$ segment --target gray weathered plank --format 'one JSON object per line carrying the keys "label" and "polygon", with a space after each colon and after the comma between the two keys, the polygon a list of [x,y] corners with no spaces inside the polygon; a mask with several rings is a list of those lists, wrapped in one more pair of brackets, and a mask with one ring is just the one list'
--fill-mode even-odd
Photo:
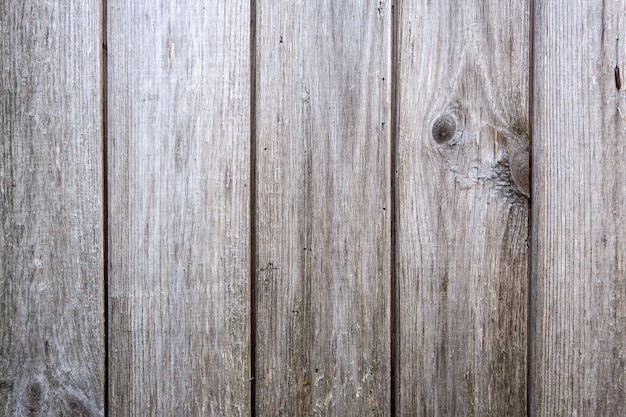
{"label": "gray weathered plank", "polygon": [[95,416],[104,414],[104,347],[103,244],[101,128],[102,124],[100,42],[101,9],[98,1],[70,2],[32,2],[0,1],[0,415],[74,415]]}
{"label": "gray weathered plank", "polygon": [[532,342],[532,408],[535,416],[598,416],[621,415],[626,409],[626,228],[626,119],[626,103],[624,92],[616,89],[614,74],[616,62],[616,38],[620,36],[619,63],[626,68],[626,20],[623,13],[626,6],[623,1],[597,2],[560,0],[536,2],[535,26],[533,163],[533,274],[534,280]]}
{"label": "gray weathered plank", "polygon": [[396,359],[398,416],[468,416],[472,415],[521,416],[526,414],[526,357],[528,237],[528,114],[529,2],[501,0],[489,2],[400,2],[398,13],[398,98],[397,207],[397,286],[398,310],[396,324],[398,331]]}
{"label": "gray weathered plank", "polygon": [[108,2],[108,158],[110,247],[110,409],[113,416],[231,416],[250,415],[249,321],[250,209],[249,145],[250,133],[250,17],[248,1],[186,1],[170,2]]}
{"label": "gray weathered plank", "polygon": [[301,2],[260,0],[257,6],[257,164],[258,192],[257,231],[258,235],[257,282],[257,414],[288,416],[322,415],[335,416],[389,415],[390,381],[390,275],[390,62],[391,4],[377,1],[329,1]]}

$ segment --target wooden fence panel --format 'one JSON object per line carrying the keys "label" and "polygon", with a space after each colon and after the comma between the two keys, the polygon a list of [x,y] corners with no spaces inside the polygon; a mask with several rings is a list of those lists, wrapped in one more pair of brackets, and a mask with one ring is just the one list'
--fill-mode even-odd
{"label": "wooden fence panel", "polygon": [[36,2],[2,1],[0,5],[0,415],[73,415],[96,416],[104,414],[104,294],[103,289],[102,134],[100,2]]}
{"label": "wooden fence panel", "polygon": [[532,408],[535,416],[599,416],[622,415],[626,409],[626,214],[626,146],[626,102],[623,91],[617,90],[614,74],[617,59],[622,67],[626,66],[624,2],[540,1],[536,4],[535,25],[533,176],[534,223],[533,227],[534,317],[531,333],[532,351]]}
{"label": "wooden fence panel", "polygon": [[250,249],[250,17],[248,1],[186,1],[171,2],[108,2],[108,157],[110,249],[110,409],[113,416],[239,416],[250,415],[250,342],[249,283]]}
{"label": "wooden fence panel", "polygon": [[492,2],[403,2],[399,3],[397,52],[398,84],[397,220],[396,226],[397,262],[397,342],[396,363],[398,416],[467,416],[478,415],[521,416],[526,414],[526,356],[528,239],[528,123],[529,1],[513,2],[503,0]]}
{"label": "wooden fence panel", "polygon": [[257,352],[256,385],[257,415],[298,416],[314,415],[357,416],[389,415],[390,379],[390,77],[391,7],[385,2],[333,1],[298,2],[259,0],[257,7],[257,167],[258,189],[257,226],[258,246],[256,295],[257,299]]}
{"label": "wooden fence panel", "polygon": [[[534,51],[530,51],[531,2],[396,3],[364,2],[216,1],[184,0],[170,4],[126,1],[102,3],[89,0],[71,5],[0,3],[0,415],[103,415],[105,411],[105,307],[104,226],[108,222],[109,415],[240,415],[506,415],[567,416],[611,415],[626,408],[626,280],[626,167],[626,99],[616,84],[614,67],[626,58],[622,0],[607,5],[581,1],[534,2]],[[527,310],[529,189],[533,194],[532,292]],[[529,102],[533,97],[533,185],[529,185]],[[101,62],[102,34],[107,34],[108,62]],[[106,144],[103,158],[103,110],[108,112]],[[103,221],[104,194],[109,218]]]}

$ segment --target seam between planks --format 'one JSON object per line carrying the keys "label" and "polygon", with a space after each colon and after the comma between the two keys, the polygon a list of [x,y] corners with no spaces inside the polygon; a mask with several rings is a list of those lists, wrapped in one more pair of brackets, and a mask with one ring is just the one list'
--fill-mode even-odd
{"label": "seam between planks", "polygon": [[390,146],[390,216],[390,291],[391,295],[390,306],[390,407],[390,416],[397,416],[397,408],[398,364],[399,349],[398,332],[400,324],[399,306],[400,302],[397,287],[397,236],[396,232],[397,220],[397,153],[398,123],[397,119],[398,81],[398,10],[396,2],[392,2],[391,9],[391,35],[390,39],[391,69],[390,74],[391,102],[390,115],[391,119]]}
{"label": "seam between planks", "polygon": [[107,29],[107,0],[102,0],[100,4],[101,10],[100,38],[101,42],[100,61],[101,93],[101,140],[102,194],[102,213],[103,219],[102,223],[103,283],[104,347],[104,369],[103,406],[104,416],[109,416],[109,296],[109,270],[108,266],[109,258],[109,226],[108,193],[108,148],[107,144],[108,138],[108,128],[107,124],[108,112],[108,84]]}
{"label": "seam between planks", "polygon": [[535,302],[535,292],[533,286],[534,281],[533,277],[535,269],[535,259],[537,236],[535,228],[536,210],[533,197],[534,181],[533,169],[534,151],[534,51],[535,17],[535,0],[530,0],[529,5],[530,9],[529,24],[529,52],[528,117],[529,129],[528,127],[529,143],[529,188],[528,245],[527,290],[527,330],[526,389],[526,395],[527,417],[533,417],[534,400],[533,396],[534,390],[534,374],[533,370],[534,350],[533,344],[535,337],[535,316],[534,312]]}
{"label": "seam between planks", "polygon": [[256,90],[257,86],[256,61],[257,38],[256,33],[256,0],[250,0],[249,8],[250,18],[249,70],[250,112],[250,134],[249,143],[250,149],[249,158],[250,164],[249,168],[250,174],[249,184],[250,190],[249,200],[250,238],[249,293],[250,335],[249,363],[250,371],[250,417],[256,417],[256,338],[257,322],[256,317],[257,309],[256,286],[257,240],[256,215],[257,207],[257,177],[256,173],[257,153],[256,132],[257,128],[256,117]]}

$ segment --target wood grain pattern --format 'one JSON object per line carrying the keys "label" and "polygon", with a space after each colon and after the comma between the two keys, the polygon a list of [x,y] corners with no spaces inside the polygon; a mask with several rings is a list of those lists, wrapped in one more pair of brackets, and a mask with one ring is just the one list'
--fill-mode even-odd
{"label": "wood grain pattern", "polygon": [[260,0],[257,6],[257,153],[258,196],[257,323],[257,415],[296,416],[364,416],[389,415],[390,399],[390,110],[391,7],[387,2],[326,1],[300,2]]}
{"label": "wood grain pattern", "polygon": [[[626,260],[626,98],[615,82],[616,39],[625,28],[623,0],[534,2],[533,177],[529,182],[529,2],[396,3],[375,1],[305,2],[258,0],[254,11],[249,1],[108,2],[106,29],[100,3],[91,0],[74,4],[0,2],[0,415],[104,415],[105,397],[102,78],[108,70],[109,312],[109,415],[236,416],[255,415],[420,416],[524,416],[528,407],[535,416],[605,416],[626,409]],[[527,331],[529,199],[533,195],[533,248],[530,335]],[[99,61],[103,28],[108,32],[108,68]],[[250,395],[251,357],[256,346],[256,399]],[[626,68],[626,35],[618,45],[618,64]],[[254,220],[249,216],[254,185],[258,198]],[[256,305],[256,328],[252,330],[250,305]],[[526,361],[532,364],[527,398]],[[250,279],[255,279],[255,300],[250,300]],[[255,165],[258,184],[252,184],[251,163]],[[256,249],[250,226],[256,220]],[[392,99],[398,114],[392,124]]]}
{"label": "wood grain pattern", "polygon": [[526,357],[528,238],[528,89],[529,3],[503,1],[488,2],[473,1],[449,3],[405,2],[399,3],[397,57],[398,73],[397,234],[397,362],[397,414],[404,416],[522,416],[526,414]]}
{"label": "wood grain pattern", "polygon": [[161,3],[126,1],[108,3],[108,76],[110,275],[110,407],[112,416],[247,416],[250,412],[250,368],[249,364],[250,166],[250,24],[249,1],[223,1],[207,2],[193,0]]}
{"label": "wood grain pattern", "polygon": [[104,307],[103,288],[102,137],[100,38],[100,1],[27,3],[4,1],[0,3],[0,415],[23,416],[74,415],[103,416],[104,396]]}
{"label": "wood grain pattern", "polygon": [[533,354],[532,408],[535,416],[598,416],[621,415],[626,408],[626,304],[626,170],[624,163],[626,156],[626,102],[624,94],[616,89],[614,76],[616,40],[619,36],[619,66],[626,66],[624,1],[557,1],[536,3],[535,30],[533,175],[534,221],[533,227],[534,317],[532,330]]}

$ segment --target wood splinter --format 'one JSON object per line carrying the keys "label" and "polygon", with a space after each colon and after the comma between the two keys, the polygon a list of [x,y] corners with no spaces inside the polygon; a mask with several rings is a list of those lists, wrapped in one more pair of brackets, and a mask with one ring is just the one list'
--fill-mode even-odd
{"label": "wood splinter", "polygon": [[616,41],[616,64],[614,69],[614,73],[616,89],[619,91],[621,88],[621,83],[620,70],[618,65],[619,59],[619,38],[617,38]]}
{"label": "wood splinter", "polygon": [[498,130],[494,128],[495,132],[494,150],[494,158],[496,158],[497,160],[498,152]]}

